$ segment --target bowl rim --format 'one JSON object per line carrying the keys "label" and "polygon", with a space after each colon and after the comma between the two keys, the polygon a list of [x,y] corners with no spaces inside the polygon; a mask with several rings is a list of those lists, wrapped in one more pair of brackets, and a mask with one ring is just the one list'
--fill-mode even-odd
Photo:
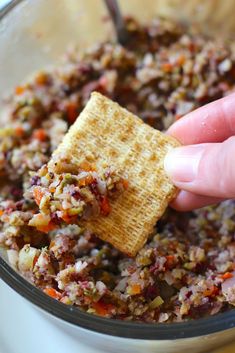
{"label": "bowl rim", "polygon": [[[177,323],[164,323],[156,324],[117,320],[102,317],[87,313],[76,307],[66,305],[51,298],[26,280],[16,271],[0,256],[0,278],[14,290],[23,297],[36,306],[57,318],[67,322],[75,326],[83,328],[97,333],[131,339],[152,340],[172,340],[185,338],[189,338],[208,335],[213,333],[231,329],[235,326],[235,310],[231,310],[226,312],[200,319]],[[0,21],[17,5],[26,0],[10,0],[0,8]]]}
{"label": "bowl rim", "polygon": [[21,2],[25,1],[23,0],[7,0],[3,1],[3,3],[0,3],[0,20],[2,20],[6,14],[12,10],[15,6]]}

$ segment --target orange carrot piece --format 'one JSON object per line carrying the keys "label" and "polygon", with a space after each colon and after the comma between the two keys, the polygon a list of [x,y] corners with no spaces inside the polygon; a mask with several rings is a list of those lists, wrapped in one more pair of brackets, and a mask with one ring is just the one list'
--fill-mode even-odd
{"label": "orange carrot piece", "polygon": [[208,297],[212,296],[210,297],[214,297],[217,293],[218,295],[219,289],[215,286],[214,286],[210,289],[205,290],[203,294],[204,294],[204,296]]}
{"label": "orange carrot piece", "polygon": [[111,211],[111,207],[109,203],[109,201],[107,197],[103,197],[101,200],[100,204],[101,212],[102,215],[107,216]]}
{"label": "orange carrot piece", "polygon": [[233,277],[233,274],[231,272],[227,272],[223,274],[219,277],[222,278],[224,280],[228,279]]}
{"label": "orange carrot piece", "polygon": [[78,107],[76,103],[71,102],[67,104],[66,108],[68,119],[68,120],[72,125],[76,119],[78,115]]}
{"label": "orange carrot piece", "polygon": [[57,225],[52,222],[49,222],[49,224],[44,226],[38,226],[36,227],[38,231],[40,231],[44,233],[48,233],[48,232],[53,230],[57,228]]}
{"label": "orange carrot piece", "polygon": [[140,284],[133,284],[129,286],[128,291],[129,294],[132,295],[140,294],[141,292],[141,288]]}
{"label": "orange carrot piece", "polygon": [[185,62],[186,59],[184,55],[180,55],[177,60],[177,64],[180,66],[182,66]]}
{"label": "orange carrot piece", "polygon": [[25,87],[23,86],[16,86],[15,89],[15,93],[16,95],[20,95],[24,93],[25,89]]}
{"label": "orange carrot piece", "polygon": [[15,128],[15,132],[16,136],[21,137],[24,135],[24,129],[20,126],[19,126]]}
{"label": "orange carrot piece", "polygon": [[67,212],[68,211],[64,211],[62,214],[61,218],[65,223],[70,224],[74,222],[76,222],[77,218],[76,216],[69,216]]}
{"label": "orange carrot piece", "polygon": [[41,128],[40,129],[36,129],[33,133],[32,137],[33,135],[33,139],[34,138],[42,142],[46,140],[47,139],[47,135],[45,129]]}
{"label": "orange carrot piece", "polygon": [[44,196],[44,192],[42,191],[40,187],[35,187],[33,191],[33,195],[36,203],[39,207],[42,197]]}
{"label": "orange carrot piece", "polygon": [[100,302],[95,302],[97,303],[93,303],[92,307],[94,308],[97,314],[101,316],[105,316],[109,315],[112,310],[114,307],[114,305],[110,304],[108,304]]}
{"label": "orange carrot piece", "polygon": [[60,300],[62,296],[60,292],[56,291],[54,288],[50,287],[48,288],[46,288],[42,291],[44,291],[44,293],[57,300]]}
{"label": "orange carrot piece", "polygon": [[79,180],[78,182],[79,186],[86,186],[90,184],[94,181],[94,179],[92,175],[89,175],[84,178]]}
{"label": "orange carrot piece", "polygon": [[167,262],[166,260],[166,266],[167,268],[171,267],[174,263],[175,262],[175,258],[174,255],[167,255],[166,258]]}
{"label": "orange carrot piece", "polygon": [[42,72],[40,74],[39,72],[35,78],[35,81],[37,85],[46,85],[48,81],[48,77],[47,74],[46,74]]}
{"label": "orange carrot piece", "polygon": [[163,65],[162,63],[162,68],[164,72],[168,73],[172,71],[173,65],[170,63],[164,63]]}

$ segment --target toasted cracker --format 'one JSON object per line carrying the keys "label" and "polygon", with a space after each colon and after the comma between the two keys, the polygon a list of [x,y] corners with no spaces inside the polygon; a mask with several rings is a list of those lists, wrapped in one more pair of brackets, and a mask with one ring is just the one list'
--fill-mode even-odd
{"label": "toasted cracker", "polygon": [[[134,256],[143,246],[157,221],[161,217],[169,203],[176,196],[177,190],[164,171],[163,164],[164,157],[169,150],[179,145],[178,141],[150,127],[137,117],[117,104],[98,93],[94,92],[85,108],[64,138],[62,142],[54,153],[53,158],[49,163],[49,168],[54,171],[61,171],[61,166],[59,162],[61,156],[68,158],[73,166],[78,166],[85,161],[95,164],[98,172],[103,170],[104,163],[119,171],[120,175],[128,179],[128,189],[119,197],[111,202],[112,210],[108,217],[102,217],[86,222],[85,226],[97,235],[101,239],[110,243],[116,248],[130,256]],[[53,160],[58,160],[56,166]]]}

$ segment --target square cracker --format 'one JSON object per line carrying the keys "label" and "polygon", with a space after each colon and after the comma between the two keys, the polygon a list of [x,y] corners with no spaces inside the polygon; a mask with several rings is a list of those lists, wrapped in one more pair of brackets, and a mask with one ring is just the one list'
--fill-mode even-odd
{"label": "square cracker", "polygon": [[[151,233],[157,220],[161,217],[169,203],[176,196],[177,190],[166,175],[163,166],[164,157],[169,150],[179,145],[178,141],[154,129],[146,124],[140,119],[114,102],[98,93],[94,92],[83,111],[70,129],[53,155],[54,159],[59,160],[61,156],[68,158],[74,166],[79,165],[85,161],[95,164],[98,172],[102,170],[105,162],[119,172],[121,176],[126,177],[128,181],[128,188],[116,199],[110,201],[112,209],[110,214],[106,217],[101,216],[85,223],[86,228],[92,231],[101,239],[110,243],[116,248],[130,256],[134,256],[141,249]],[[49,163],[49,170],[56,171],[52,159]]]}

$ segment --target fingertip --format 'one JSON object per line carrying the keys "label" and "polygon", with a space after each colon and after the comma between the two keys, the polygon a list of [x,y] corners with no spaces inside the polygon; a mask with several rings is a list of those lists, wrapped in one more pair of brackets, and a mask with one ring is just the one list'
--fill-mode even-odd
{"label": "fingertip", "polygon": [[190,113],[188,114],[176,121],[170,126],[166,132],[166,134],[171,136],[178,140],[182,145],[186,144],[190,144],[192,142],[189,142],[188,133],[190,130],[189,126],[190,122],[190,114],[192,113]]}
{"label": "fingertip", "polygon": [[168,129],[167,133],[180,141],[183,145],[196,144],[207,142],[221,142],[228,138],[229,136],[234,135],[235,130],[234,127],[235,118],[234,117],[235,103],[234,96],[235,98],[235,93],[234,93],[205,105],[194,110],[178,120]]}
{"label": "fingertip", "polygon": [[176,198],[171,202],[170,206],[176,210],[180,212],[192,211],[192,210],[204,207],[205,206],[212,205],[223,201],[226,199],[210,197],[198,195],[197,195],[183,190],[181,191],[180,191]]}

